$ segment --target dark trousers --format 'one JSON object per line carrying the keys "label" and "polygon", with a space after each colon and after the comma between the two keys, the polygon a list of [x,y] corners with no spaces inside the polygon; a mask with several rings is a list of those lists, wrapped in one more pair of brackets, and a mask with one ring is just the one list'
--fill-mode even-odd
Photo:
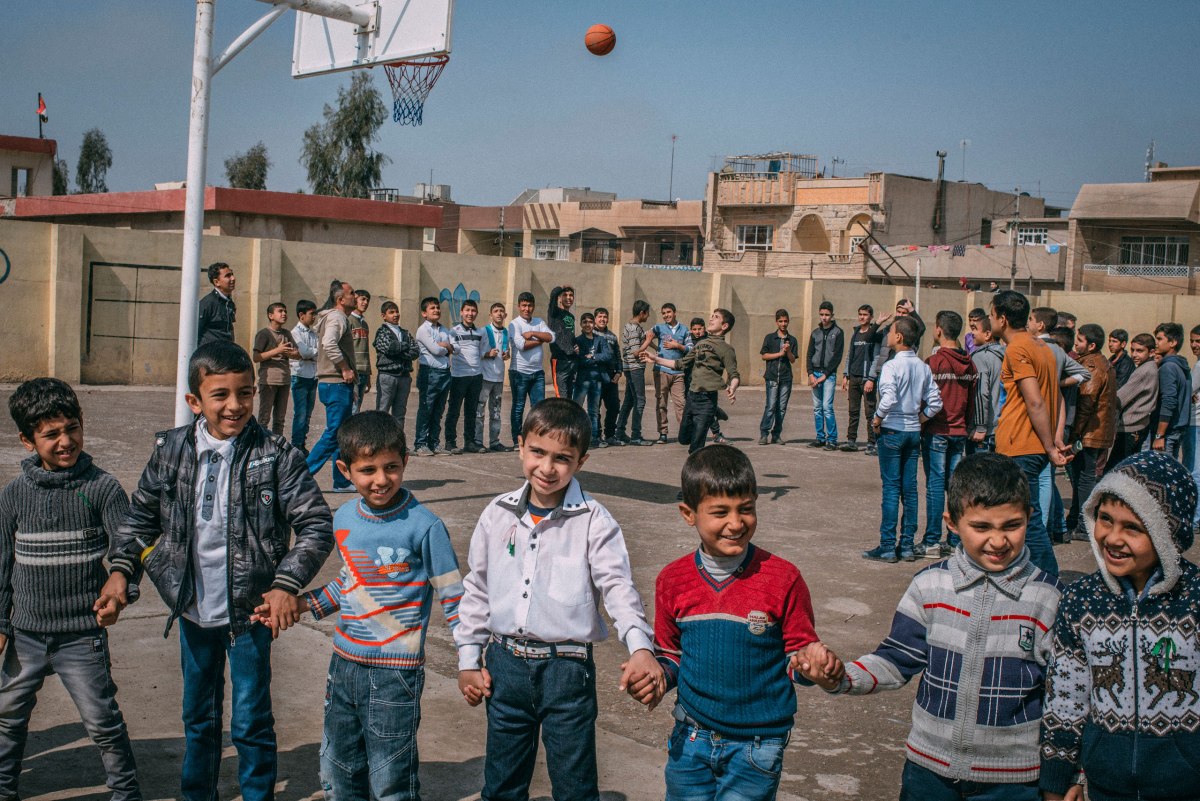
{"label": "dark trousers", "polygon": [[554,801],[599,801],[595,738],[597,707],[595,688],[595,666],[593,660],[562,657],[527,659],[515,656],[496,643],[491,643],[486,649],[486,662],[493,684],[491,697],[487,699],[487,734],[482,801],[527,801],[529,786],[536,760],[539,734],[546,751],[546,760]]}
{"label": "dark trousers", "polygon": [[902,776],[902,786],[900,801],[1038,801],[1041,797],[1037,781],[1025,783],[997,783],[954,780],[946,778],[910,761],[906,761]]}
{"label": "dark trousers", "polygon": [[1148,428],[1144,428],[1139,431],[1128,432],[1122,431],[1117,432],[1114,444],[1105,465],[1105,473],[1109,472],[1127,457],[1135,454],[1141,450],[1149,430]]}
{"label": "dark trousers", "polygon": [[460,412],[465,408],[463,427],[464,435],[463,442],[467,445],[474,444],[479,437],[476,430],[477,408],[483,385],[482,375],[450,377],[449,399],[445,422],[445,440],[447,448],[455,448],[457,441],[456,430]]}
{"label": "dark trousers", "polygon": [[642,418],[646,402],[645,373],[644,367],[623,370],[626,381],[625,394],[621,406],[617,422],[617,429],[618,435],[624,437],[628,423],[631,439],[638,440],[642,438]]}
{"label": "dark trousers", "polygon": [[[716,391],[696,392],[689,390],[685,407],[685,419],[680,428],[680,443],[689,443],[689,454],[701,449],[705,446],[710,427],[716,416],[718,401]],[[684,434],[690,435],[688,439],[683,438]]]}
{"label": "dark trousers", "polygon": [[449,394],[450,376],[448,369],[433,368],[423,364],[419,367],[417,380],[418,398],[419,403],[415,429],[414,448],[423,447],[435,451],[439,446],[439,436],[442,417]]}
{"label": "dark trousers", "polygon": [[614,437],[617,427],[617,420],[621,404],[621,400],[618,385],[613,379],[602,384],[600,398],[603,409],[603,436],[607,439]]}
{"label": "dark trousers", "polygon": [[1029,484],[1031,511],[1026,533],[1026,544],[1029,549],[1031,560],[1037,567],[1056,577],[1060,571],[1043,517],[1040,500],[1040,474],[1048,463],[1048,455],[1043,454],[1016,455],[1012,457],[1024,473]]}
{"label": "dark trousers", "polygon": [[555,397],[572,399],[574,396],[578,370],[578,361],[573,358],[553,358],[551,362],[552,380],[552,390]]}
{"label": "dark trousers", "polygon": [[1067,532],[1071,533],[1082,527],[1080,517],[1083,504],[1090,495],[1097,482],[1097,473],[1100,459],[1104,453],[1104,449],[1084,447],[1067,466],[1072,487],[1072,501],[1066,522]]}
{"label": "dark trousers", "polygon": [[877,396],[875,391],[865,392],[863,388],[868,379],[861,377],[849,376],[848,381],[848,411],[847,440],[851,442],[856,442],[862,408],[865,404],[865,412],[867,440],[869,444],[874,444],[876,440],[876,435],[869,421],[874,417]]}

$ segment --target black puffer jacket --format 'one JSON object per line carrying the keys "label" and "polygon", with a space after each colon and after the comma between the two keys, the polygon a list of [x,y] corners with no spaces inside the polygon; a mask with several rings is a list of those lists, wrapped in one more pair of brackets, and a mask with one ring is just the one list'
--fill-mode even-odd
{"label": "black puffer jacket", "polygon": [[[231,631],[236,635],[250,626],[249,618],[267,590],[277,588],[296,594],[315,577],[333,547],[332,515],[298,450],[251,419],[235,444],[228,502],[228,600]],[[171,610],[163,636],[195,597],[195,578],[192,557],[196,456],[195,427],[189,425],[156,434],[156,446],[134,492],[126,518],[114,536],[110,553],[111,568],[133,578],[140,562]],[[294,530],[296,543],[288,547]]]}

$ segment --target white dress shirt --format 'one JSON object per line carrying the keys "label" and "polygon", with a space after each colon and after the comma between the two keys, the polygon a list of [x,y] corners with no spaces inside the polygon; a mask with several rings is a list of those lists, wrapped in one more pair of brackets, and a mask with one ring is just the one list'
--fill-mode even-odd
{"label": "white dress shirt", "polygon": [[206,420],[201,416],[195,427],[197,461],[195,481],[195,500],[193,512],[194,545],[192,559],[195,578],[195,596],[183,613],[189,621],[206,628],[225,625],[229,622],[227,566],[228,508],[231,468],[235,439],[221,440],[209,435]]}
{"label": "white dress shirt", "polygon": [[532,374],[543,370],[543,347],[524,348],[525,340],[524,333],[529,332],[536,332],[550,335],[550,342],[554,341],[554,334],[541,318],[534,317],[528,322],[518,315],[509,325],[510,346],[512,350],[511,369],[524,374]]}
{"label": "white dress shirt", "polygon": [[292,330],[292,335],[301,358],[297,360],[290,360],[291,376],[300,378],[315,379],[317,370],[316,363],[318,343],[316,331],[299,321]]}

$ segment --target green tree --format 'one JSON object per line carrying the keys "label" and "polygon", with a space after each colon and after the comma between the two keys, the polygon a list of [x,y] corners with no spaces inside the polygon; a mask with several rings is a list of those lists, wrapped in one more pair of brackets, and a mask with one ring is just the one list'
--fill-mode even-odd
{"label": "green tree", "polygon": [[69,193],[69,165],[64,159],[56,158],[54,162],[53,178],[53,187],[52,191],[54,195],[65,195]]}
{"label": "green tree", "polygon": [[78,194],[107,193],[106,177],[107,169],[112,166],[112,155],[103,132],[96,127],[85,132],[76,169],[76,181]]}
{"label": "green tree", "polygon": [[228,182],[231,188],[262,190],[266,190],[266,177],[271,164],[267,154],[267,149],[264,142],[260,141],[243,153],[237,154],[225,160],[225,169]]}
{"label": "green tree", "polygon": [[392,160],[373,149],[372,144],[378,139],[378,132],[387,117],[387,107],[369,75],[359,71],[352,77],[350,86],[339,88],[336,109],[327,104],[324,108],[324,121],[310,127],[304,132],[301,160],[307,171],[308,179],[314,194],[367,198],[370,190],[379,185],[383,166]]}

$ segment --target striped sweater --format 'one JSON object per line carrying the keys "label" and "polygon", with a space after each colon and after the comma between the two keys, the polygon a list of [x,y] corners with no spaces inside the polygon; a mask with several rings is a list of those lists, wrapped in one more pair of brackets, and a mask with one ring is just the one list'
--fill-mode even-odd
{"label": "striped sweater", "polygon": [[81,453],[74,467],[58,471],[45,471],[36,453],[22,461],[22,474],[0,491],[0,634],[11,636],[14,629],[52,634],[83,632],[97,628],[93,606],[108,575],[103,563],[111,535],[118,529],[128,507],[128,499],[117,479],[94,465],[89,454]]}
{"label": "striped sweater", "polygon": [[846,675],[838,692],[865,694],[902,687],[915,675],[923,672],[913,708],[913,724],[907,742],[907,759],[948,779],[992,783],[1023,783],[1037,780],[1039,772],[1039,728],[1043,704],[1043,681],[1052,646],[1051,632],[1063,585],[1030,562],[1027,548],[1005,571],[990,573],[973,564],[960,546],[950,558],[917,572],[897,609],[890,633],[875,652],[846,665]]}
{"label": "striped sweater", "polygon": [[458,607],[463,589],[458,563],[443,521],[419,503],[407,489],[402,489],[393,507],[382,511],[370,509],[361,499],[342,505],[334,515],[335,539],[344,564],[337,578],[321,589],[304,594],[315,619],[341,612],[334,635],[334,652],[347,660],[374,667],[412,668],[424,665],[424,642],[435,592],[452,631],[458,624]]}

